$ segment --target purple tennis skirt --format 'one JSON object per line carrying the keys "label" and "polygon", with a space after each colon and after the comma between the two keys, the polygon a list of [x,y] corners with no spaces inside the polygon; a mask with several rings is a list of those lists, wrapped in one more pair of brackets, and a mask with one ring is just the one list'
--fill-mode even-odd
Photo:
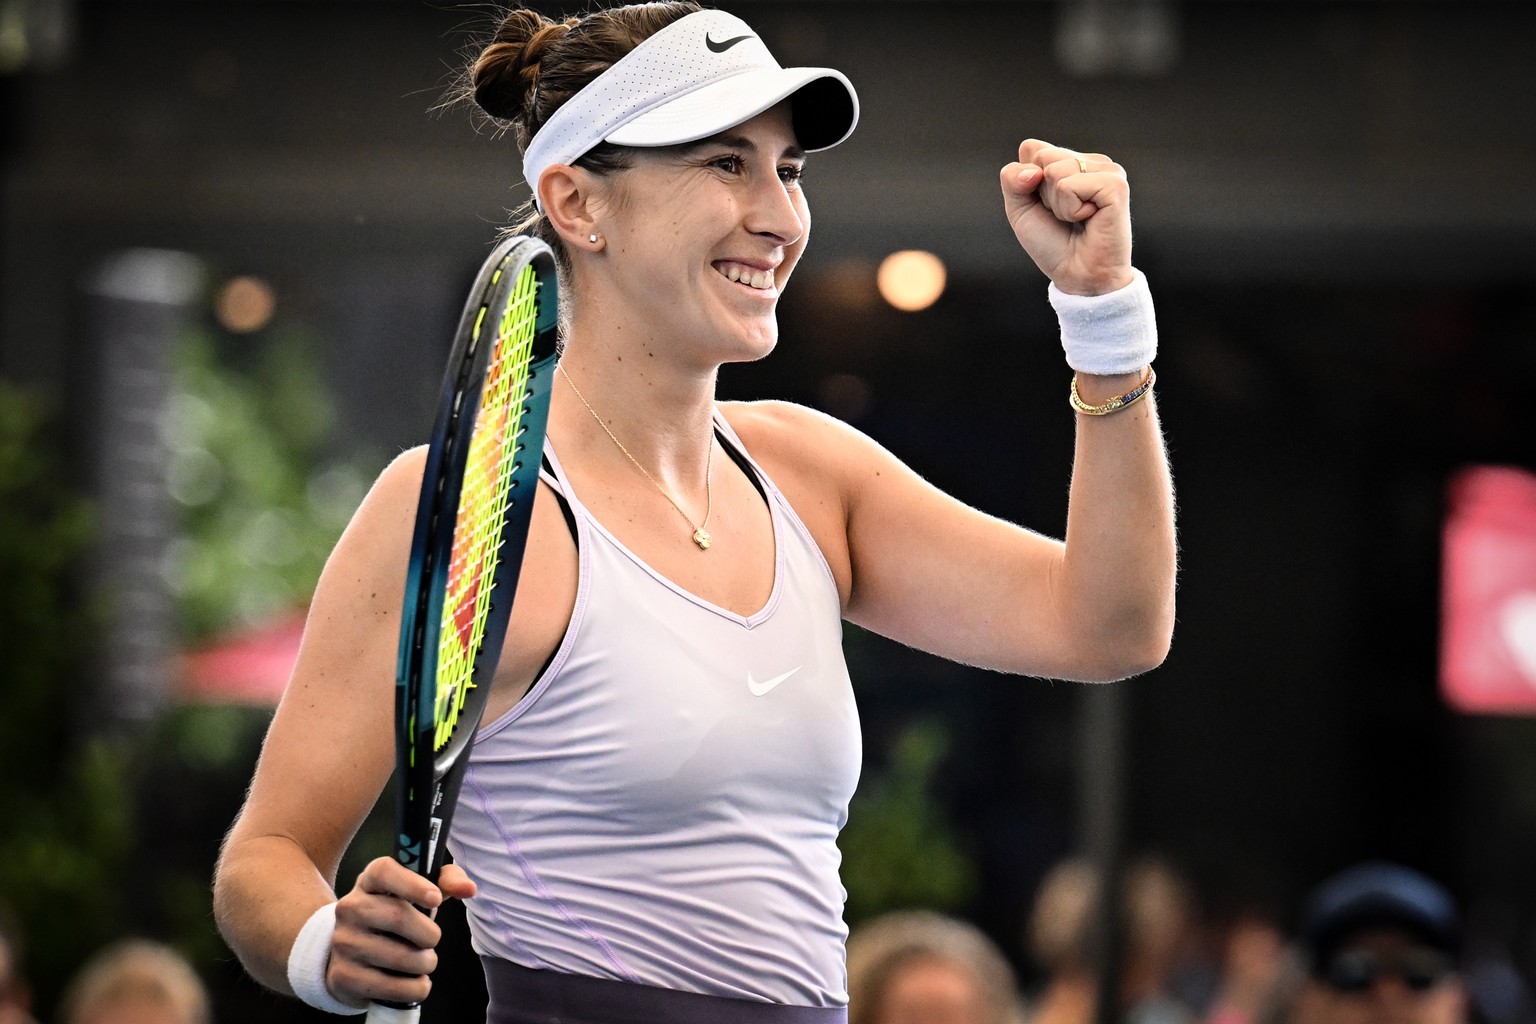
{"label": "purple tennis skirt", "polygon": [[489,996],[487,1024],[847,1024],[846,1007],[803,1007],[705,995],[543,970],[530,969],[498,958],[482,957]]}

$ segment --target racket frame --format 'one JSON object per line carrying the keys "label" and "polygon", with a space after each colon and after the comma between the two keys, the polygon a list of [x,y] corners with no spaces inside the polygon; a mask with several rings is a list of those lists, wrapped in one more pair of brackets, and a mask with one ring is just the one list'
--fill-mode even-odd
{"label": "racket frame", "polygon": [[[500,242],[483,263],[460,318],[441,389],[433,435],[427,453],[407,573],[396,674],[395,856],[401,863],[435,882],[442,868],[448,831],[478,726],[491,691],[520,571],[538,478],[554,373],[558,358],[558,285],[553,254],[545,242],[517,235]],[[535,321],[526,391],[515,416],[514,465],[497,544],[498,551],[482,639],[454,729],[439,750],[436,717],[438,654],[458,508],[488,367],[498,341],[503,312],[515,299],[526,267],[534,276]],[[376,1005],[370,1009],[369,1022],[412,1021],[419,1008]]]}

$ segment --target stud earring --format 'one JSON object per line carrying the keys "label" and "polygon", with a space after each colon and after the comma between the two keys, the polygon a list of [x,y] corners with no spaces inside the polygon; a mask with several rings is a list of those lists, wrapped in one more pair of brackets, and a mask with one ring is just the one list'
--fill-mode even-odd
{"label": "stud earring", "polygon": [[593,234],[589,234],[589,242],[594,244],[598,242],[599,236],[595,233],[591,233]]}

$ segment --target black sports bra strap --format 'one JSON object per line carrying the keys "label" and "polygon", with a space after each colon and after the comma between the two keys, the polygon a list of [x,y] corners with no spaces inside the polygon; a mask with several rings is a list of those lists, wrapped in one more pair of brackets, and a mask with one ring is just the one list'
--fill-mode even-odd
{"label": "black sports bra strap", "polygon": [[725,452],[738,467],[752,484],[766,503],[768,503],[768,496],[764,486],[744,454],[735,445],[725,433],[716,426],[715,435]]}
{"label": "black sports bra strap", "polygon": [[[726,453],[751,483],[765,502],[769,503],[765,487],[747,459],[725,433],[716,428],[715,435]],[[558,500],[559,507],[574,540],[579,544],[579,537],[575,515],[566,496],[559,487],[551,487],[551,491]],[[547,454],[542,457],[541,464],[543,472],[556,481],[561,480]]]}
{"label": "black sports bra strap", "polygon": [[[559,487],[551,487],[551,491],[556,498],[573,540],[579,548],[579,538],[576,518],[567,498]],[[542,470],[552,478],[558,480],[554,467],[546,454],[541,459]]]}

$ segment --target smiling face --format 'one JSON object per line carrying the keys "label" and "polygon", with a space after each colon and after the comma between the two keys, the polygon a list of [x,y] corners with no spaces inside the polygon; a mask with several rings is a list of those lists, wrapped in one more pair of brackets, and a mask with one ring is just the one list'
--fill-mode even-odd
{"label": "smiling face", "polygon": [[701,142],[653,150],[635,149],[635,166],[608,179],[609,188],[596,205],[597,227],[605,242],[602,270],[591,281],[605,305],[609,298],[669,353],[702,366],[762,358],[777,341],[776,305],[807,242],[811,216],[799,182],[804,161],[793,132],[788,104],[782,103],[736,127]]}

